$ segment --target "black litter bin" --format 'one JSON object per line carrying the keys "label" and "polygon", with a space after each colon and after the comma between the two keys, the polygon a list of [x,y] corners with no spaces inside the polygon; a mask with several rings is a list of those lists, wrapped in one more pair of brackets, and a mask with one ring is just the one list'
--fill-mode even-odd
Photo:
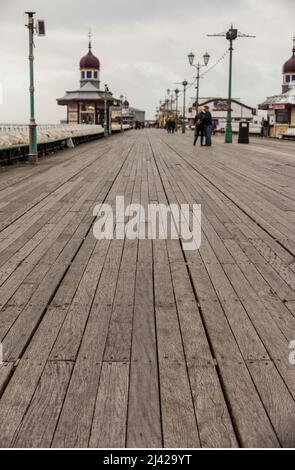
{"label": "black litter bin", "polygon": [[249,122],[245,122],[247,121],[243,122],[240,122],[239,127],[239,134],[238,143],[241,144],[249,144]]}

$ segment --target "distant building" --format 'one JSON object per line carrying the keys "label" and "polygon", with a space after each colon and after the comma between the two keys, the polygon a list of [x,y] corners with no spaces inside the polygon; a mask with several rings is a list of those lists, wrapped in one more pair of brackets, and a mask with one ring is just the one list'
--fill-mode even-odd
{"label": "distant building", "polygon": [[[225,98],[204,97],[206,98],[200,98],[200,106],[208,105],[214,121],[219,129],[225,129],[226,125],[227,114],[228,108],[228,100]],[[232,116],[232,120],[233,124],[239,124],[240,121],[246,121],[253,122],[253,118],[256,114],[256,110],[248,105],[243,104],[239,98],[233,98],[231,104]],[[196,114],[195,105],[195,98],[191,98],[187,112],[187,117],[191,125],[194,120]]]}
{"label": "distant building", "polygon": [[[226,125],[228,106],[228,98],[210,97],[201,97],[199,100],[199,107],[207,105],[209,106],[212,116],[217,128],[222,131],[226,129]],[[257,126],[259,119],[256,115],[256,109],[242,103],[239,98],[233,99],[231,103],[232,121],[234,130],[238,130],[239,124],[242,121],[246,121],[250,122],[252,126]],[[156,120],[160,127],[164,127],[169,116],[176,116],[176,106],[175,99],[171,102],[167,100],[157,109]],[[194,127],[194,122],[196,114],[196,97],[192,97],[188,99],[188,104],[185,111],[186,122],[190,127]],[[183,107],[180,103],[177,110],[177,114],[180,125],[181,124],[183,115]]]}
{"label": "distant building", "polygon": [[133,114],[135,122],[136,121],[140,121],[138,122],[143,123],[145,122],[145,118],[146,112],[142,110],[140,110],[136,108],[131,107],[130,110],[131,113]]}
{"label": "distant building", "polygon": [[76,90],[66,92],[65,96],[57,100],[58,105],[67,106],[67,118],[64,122],[76,124],[104,124],[104,116],[105,100],[107,103],[107,113],[108,121],[110,118],[110,108],[116,106],[121,106],[121,101],[113,97],[111,91],[100,90],[100,61],[92,52],[91,38],[90,40],[88,53],[80,60],[80,87]]}
{"label": "distant building", "polygon": [[143,125],[145,121],[145,116],[146,112],[130,106],[129,102],[126,98],[123,103],[122,110],[122,115],[123,123],[126,124],[131,125],[129,126],[134,127],[136,122],[138,122],[142,124]]}
{"label": "distant building", "polygon": [[270,128],[270,136],[279,138],[290,132],[291,129],[295,128],[295,36],[294,34],[292,57],[283,65],[282,76],[283,80],[282,87],[282,94],[272,96],[267,98],[264,102],[259,105],[259,109],[267,111],[267,115]]}

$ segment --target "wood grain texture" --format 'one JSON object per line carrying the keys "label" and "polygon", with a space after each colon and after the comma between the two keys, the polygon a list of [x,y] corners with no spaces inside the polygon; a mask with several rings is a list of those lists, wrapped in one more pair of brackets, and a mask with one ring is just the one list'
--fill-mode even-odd
{"label": "wood grain texture", "polygon": [[125,446],[127,417],[128,394],[129,366],[127,363],[120,363],[104,363],[102,368],[96,403],[95,411],[93,419],[89,447],[98,448],[114,447],[119,448]]}
{"label": "wood grain texture", "polygon": [[[0,340],[3,344],[7,363],[0,369],[0,445],[29,447],[196,447],[212,448],[251,447],[294,447],[295,368],[288,361],[290,341],[295,340],[295,194],[294,143],[253,139],[248,146],[226,145],[216,136],[212,149],[192,147],[192,133],[171,136],[159,129],[131,132],[84,145],[45,159],[36,167],[22,165],[0,170]],[[146,230],[151,218],[147,204],[202,204],[202,242],[199,251],[185,251],[183,240],[96,240],[93,234],[95,204],[106,203],[115,209],[117,196],[124,196],[126,204],[141,203],[145,210],[145,218],[140,227]],[[192,220],[187,220],[192,231]]]}

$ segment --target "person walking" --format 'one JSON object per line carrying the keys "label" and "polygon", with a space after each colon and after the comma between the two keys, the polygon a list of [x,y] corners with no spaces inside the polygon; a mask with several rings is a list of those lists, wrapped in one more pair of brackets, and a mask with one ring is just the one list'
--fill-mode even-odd
{"label": "person walking", "polygon": [[171,119],[171,133],[174,134],[176,129],[176,121],[174,117],[174,115]]}
{"label": "person walking", "polygon": [[201,141],[200,143],[202,147],[204,144],[204,137],[205,135],[204,130],[204,126],[203,119],[205,114],[203,109],[201,108],[200,107],[194,121],[195,129],[194,142],[193,144],[195,147],[199,137],[200,137]]}
{"label": "person walking", "polygon": [[260,134],[260,137],[263,138],[264,138],[264,124],[265,120],[263,116],[261,122]]}
{"label": "person walking", "polygon": [[208,106],[205,106],[204,109],[203,123],[205,132],[206,142],[205,146],[212,146],[212,138],[213,124],[212,115]]}
{"label": "person walking", "polygon": [[267,119],[264,120],[263,130],[263,134],[266,139],[269,135],[269,123]]}

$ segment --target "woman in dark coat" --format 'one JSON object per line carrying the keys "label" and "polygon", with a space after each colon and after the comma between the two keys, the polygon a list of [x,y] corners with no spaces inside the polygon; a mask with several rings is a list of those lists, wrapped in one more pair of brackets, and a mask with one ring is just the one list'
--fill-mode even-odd
{"label": "woman in dark coat", "polygon": [[196,116],[194,121],[195,129],[194,143],[193,145],[195,146],[198,140],[198,139],[200,135],[201,141],[201,146],[205,145],[204,144],[205,131],[203,119],[205,114],[203,110],[203,109],[200,108],[198,113]]}

